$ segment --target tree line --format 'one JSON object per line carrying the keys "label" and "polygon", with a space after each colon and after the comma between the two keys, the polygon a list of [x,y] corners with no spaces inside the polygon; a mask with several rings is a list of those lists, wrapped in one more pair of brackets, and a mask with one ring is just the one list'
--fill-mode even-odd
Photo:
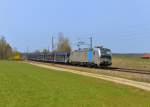
{"label": "tree line", "polygon": [[[21,55],[18,51],[12,48],[11,46],[6,40],[4,36],[1,36],[0,39],[0,59],[12,59],[17,56],[20,55]],[[52,52],[71,52],[71,47],[69,39],[62,34],[64,33],[59,33],[59,36],[58,41],[56,47],[57,48],[51,51]],[[51,52],[48,51],[50,50],[45,49],[43,49],[42,53],[46,54]],[[41,53],[41,52],[37,50],[36,53],[39,53],[37,52]]]}
{"label": "tree line", "polygon": [[17,50],[12,48],[11,46],[6,40],[4,36],[1,36],[0,39],[0,59],[12,59],[15,55],[19,53]]}
{"label": "tree line", "polygon": [[12,48],[8,42],[7,44],[7,40],[6,42],[5,37],[1,36],[3,37],[0,37],[0,59],[9,59],[12,55],[13,51],[12,53]]}

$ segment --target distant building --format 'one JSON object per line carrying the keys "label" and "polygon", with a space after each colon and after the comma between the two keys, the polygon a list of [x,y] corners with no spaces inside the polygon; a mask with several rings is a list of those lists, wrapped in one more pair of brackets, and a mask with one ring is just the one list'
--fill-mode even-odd
{"label": "distant building", "polygon": [[145,54],[140,58],[146,59],[150,59],[150,54]]}

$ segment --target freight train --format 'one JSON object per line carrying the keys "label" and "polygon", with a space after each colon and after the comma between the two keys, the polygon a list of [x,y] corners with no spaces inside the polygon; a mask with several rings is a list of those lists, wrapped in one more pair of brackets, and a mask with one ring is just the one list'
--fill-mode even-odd
{"label": "freight train", "polygon": [[76,65],[91,66],[106,67],[111,66],[112,62],[112,57],[111,50],[103,47],[97,47],[93,48],[80,49],[67,53],[69,52],[55,52],[46,54],[36,53],[30,53],[27,55],[27,59],[29,60],[38,61],[47,62],[56,63],[71,64]]}

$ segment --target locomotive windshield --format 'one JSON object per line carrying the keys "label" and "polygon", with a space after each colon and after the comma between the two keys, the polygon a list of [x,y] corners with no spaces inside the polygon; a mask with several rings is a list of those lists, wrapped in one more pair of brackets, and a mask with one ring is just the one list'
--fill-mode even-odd
{"label": "locomotive windshield", "polygon": [[111,50],[106,48],[100,48],[101,54],[102,55],[109,55],[110,57],[111,53]]}

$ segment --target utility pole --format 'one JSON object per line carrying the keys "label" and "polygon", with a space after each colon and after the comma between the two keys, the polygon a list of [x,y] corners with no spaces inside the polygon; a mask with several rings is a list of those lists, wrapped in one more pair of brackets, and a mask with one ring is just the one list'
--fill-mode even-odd
{"label": "utility pole", "polygon": [[26,47],[26,57],[28,60],[29,48],[29,47]]}
{"label": "utility pole", "polygon": [[48,48],[48,52],[50,52],[49,49],[49,45]]}
{"label": "utility pole", "polygon": [[93,40],[92,42],[92,37],[88,38],[90,39],[90,47],[92,50]]}
{"label": "utility pole", "polygon": [[52,35],[52,53],[54,49],[54,37]]}

